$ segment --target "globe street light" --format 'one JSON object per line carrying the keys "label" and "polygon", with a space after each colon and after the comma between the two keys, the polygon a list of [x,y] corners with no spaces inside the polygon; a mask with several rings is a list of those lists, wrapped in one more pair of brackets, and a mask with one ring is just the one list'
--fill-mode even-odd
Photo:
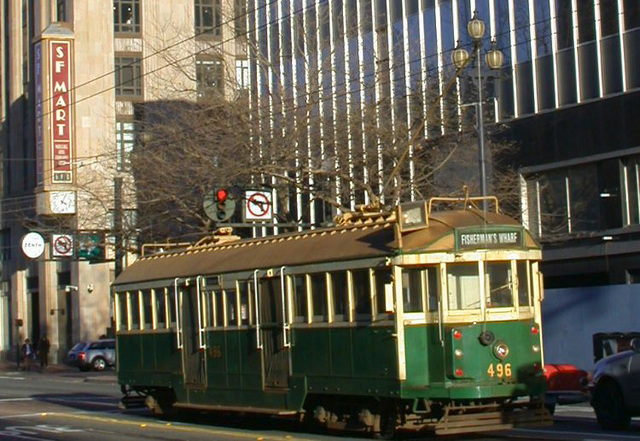
{"label": "globe street light", "polygon": [[[481,56],[482,41],[485,31],[485,24],[479,17],[476,10],[473,16],[467,25],[467,31],[472,40],[477,71],[478,102],[473,104],[476,105],[477,117],[479,157],[480,177],[481,195],[486,197],[487,193],[486,170],[485,146],[484,137],[482,84],[483,82]],[[493,70],[501,69],[503,62],[503,54],[497,49],[497,45],[495,39],[491,43],[491,49],[486,53],[485,60],[488,67]],[[468,62],[470,55],[468,51],[460,46],[460,41],[452,53],[451,58],[454,65],[457,69],[464,67]]]}

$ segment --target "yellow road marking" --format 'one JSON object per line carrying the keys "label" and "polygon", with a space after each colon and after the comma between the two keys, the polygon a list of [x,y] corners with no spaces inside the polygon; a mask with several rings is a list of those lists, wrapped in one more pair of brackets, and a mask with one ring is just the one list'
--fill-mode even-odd
{"label": "yellow road marking", "polygon": [[[51,417],[70,418],[87,421],[94,421],[106,423],[111,423],[120,425],[137,426],[146,430],[161,429],[166,430],[169,426],[172,430],[188,433],[196,433],[214,435],[221,435],[243,439],[250,439],[260,441],[270,440],[277,441],[291,441],[291,435],[276,436],[278,435],[260,436],[255,434],[243,433],[239,433],[227,430],[221,429],[206,428],[182,425],[177,425],[170,423],[164,423],[154,422],[141,424],[139,421],[130,421],[91,415],[60,412],[50,412],[42,415],[42,417]],[[298,440],[317,441],[311,438],[295,438]]]}

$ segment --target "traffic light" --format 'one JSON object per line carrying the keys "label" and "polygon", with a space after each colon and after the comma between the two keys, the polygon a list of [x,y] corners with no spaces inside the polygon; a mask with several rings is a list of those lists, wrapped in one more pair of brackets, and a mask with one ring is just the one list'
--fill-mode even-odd
{"label": "traffic light", "polygon": [[231,219],[235,212],[236,206],[236,202],[241,199],[242,195],[237,191],[237,187],[225,188],[223,187],[207,193],[204,198],[203,207],[206,215],[215,222],[224,222]]}
{"label": "traffic light", "polygon": [[227,189],[221,188],[216,191],[215,198],[216,205],[215,206],[215,220],[222,222],[229,220],[233,215],[235,211],[236,202],[234,197]]}

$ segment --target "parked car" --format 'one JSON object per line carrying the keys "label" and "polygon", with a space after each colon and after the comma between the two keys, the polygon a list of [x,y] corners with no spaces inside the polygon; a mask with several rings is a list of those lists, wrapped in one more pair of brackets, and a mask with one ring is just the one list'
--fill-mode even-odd
{"label": "parked car", "polygon": [[114,366],[116,361],[115,350],[115,339],[101,339],[90,342],[77,342],[68,353],[67,357],[67,361],[71,366],[76,366],[82,371],[87,371],[91,369],[97,371],[101,371],[110,366]]}
{"label": "parked car", "polygon": [[578,368],[571,364],[546,364],[544,371],[547,383],[547,390],[545,398],[545,404],[550,413],[554,413],[556,405],[572,404],[588,401],[588,372]]}
{"label": "parked car", "polygon": [[630,349],[607,356],[598,361],[595,366],[592,381],[589,386],[591,404],[594,410],[599,424],[604,429],[620,430],[628,428],[632,416],[640,416],[640,390],[638,386],[640,382],[640,338],[633,338],[630,343]]}

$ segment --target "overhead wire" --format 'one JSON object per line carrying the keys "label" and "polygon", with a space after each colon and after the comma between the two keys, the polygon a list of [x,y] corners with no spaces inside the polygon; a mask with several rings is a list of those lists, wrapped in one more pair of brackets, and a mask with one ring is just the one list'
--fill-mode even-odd
{"label": "overhead wire", "polygon": [[[144,72],[136,79],[149,75],[193,57],[201,53],[215,49],[230,41],[234,41],[239,37],[255,34],[275,24],[282,23],[294,16],[315,9],[315,3],[296,10],[292,13],[289,13],[251,29],[247,22],[247,31],[243,34],[237,34],[223,41],[216,41],[211,47],[209,46],[152,70]],[[353,88],[348,86],[356,82],[364,83],[368,79],[376,75],[375,71],[362,77],[352,80],[348,83],[345,81],[332,86],[337,89],[344,88],[344,92],[340,94],[332,94],[322,100],[317,101],[314,105],[318,105],[331,100],[342,98],[350,94],[367,91],[365,90],[373,85],[365,85],[365,88]],[[446,51],[429,54],[390,66],[389,71],[392,72],[409,64],[417,63],[445,55]],[[148,59],[193,40],[200,34],[195,34],[145,56],[141,60]],[[73,91],[116,73],[120,69],[115,69],[72,87]],[[116,88],[116,85],[73,101],[69,106],[87,100]],[[274,0],[244,13],[240,16],[248,18],[257,11],[277,3],[279,0]],[[79,157],[75,160],[87,160],[91,159],[97,161],[102,157],[115,155],[113,153],[108,153]],[[528,40],[524,41],[510,42],[509,47],[530,43],[535,39],[530,33]],[[403,78],[393,78],[390,74],[389,79],[381,84],[386,86],[400,82]],[[547,23],[551,20],[545,19],[538,22],[524,24],[519,30],[527,29],[532,25]],[[35,158],[4,158],[5,161],[35,161]],[[247,113],[265,110],[271,107],[265,104],[262,108],[249,109]],[[405,77],[406,82],[417,76],[423,72],[414,72]],[[229,20],[220,24],[220,28],[236,20],[239,16],[235,16]],[[303,105],[286,109],[293,111],[306,107],[308,103]],[[298,94],[298,98],[309,98],[306,93]],[[442,68],[450,68],[452,63],[443,63]],[[495,36],[509,34],[511,30],[500,33],[496,33]],[[19,198],[4,198],[3,201],[16,200]],[[413,96],[406,94],[398,97],[405,98]],[[36,196],[22,196],[25,200]],[[430,71],[434,72],[439,69],[435,67]],[[571,9],[568,13],[576,12]],[[201,32],[207,33],[208,29]],[[359,20],[360,26],[364,26]],[[48,116],[48,112],[42,116]],[[548,37],[552,36],[550,31]],[[315,38],[313,42],[318,43]]]}

